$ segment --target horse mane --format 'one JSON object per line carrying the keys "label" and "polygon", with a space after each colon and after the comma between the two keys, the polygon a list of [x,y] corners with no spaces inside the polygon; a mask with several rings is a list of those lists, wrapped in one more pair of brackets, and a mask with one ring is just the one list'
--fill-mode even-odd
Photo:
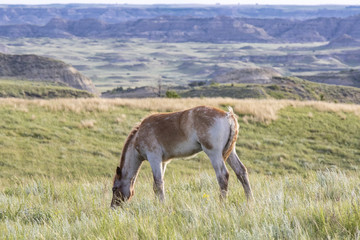
{"label": "horse mane", "polygon": [[125,156],[131,141],[135,135],[138,131],[140,126],[140,124],[137,125],[132,129],[125,142],[122,152],[120,162],[120,169],[122,169],[125,162]]}

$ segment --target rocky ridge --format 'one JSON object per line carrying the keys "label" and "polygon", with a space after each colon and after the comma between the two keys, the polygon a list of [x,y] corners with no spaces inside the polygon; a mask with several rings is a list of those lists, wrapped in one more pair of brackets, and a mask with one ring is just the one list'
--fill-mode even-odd
{"label": "rocky ridge", "polygon": [[322,48],[330,48],[355,47],[360,47],[360,41],[355,39],[350,36],[346,34],[343,35],[332,40],[327,44],[326,45],[321,47]]}
{"label": "rocky ridge", "polygon": [[13,38],[22,37],[27,37],[31,38],[40,37],[62,38],[77,37],[104,38],[143,38],[160,41],[169,42],[186,42],[190,41],[219,43],[224,42],[264,42],[268,43],[275,42],[319,42],[330,41],[345,35],[355,39],[360,39],[360,29],[356,26],[360,26],[360,15],[343,18],[320,18],[305,20],[277,19],[236,18],[223,16],[219,17],[210,17],[204,18],[192,17],[165,16],[153,18],[147,18],[131,21],[116,23],[107,23],[98,19],[67,20],[56,17],[43,26],[33,25],[28,24],[24,25],[10,25],[0,26],[0,36]]}
{"label": "rocky ridge", "polygon": [[316,6],[290,6],[283,5],[276,6],[256,4],[248,5],[193,5],[189,4],[185,5],[173,5],[169,4],[163,5],[142,5],[120,4],[71,4],[41,5],[4,5],[0,4],[0,25],[14,25],[27,24],[44,25],[53,18],[60,18],[68,20],[77,20],[89,18],[98,19],[107,23],[115,23],[131,21],[140,19],[153,18],[164,16],[175,16],[179,17],[190,16],[201,18],[206,18],[222,16],[227,16],[237,18],[241,17],[252,18],[263,18],[270,19],[274,18],[301,19],[306,19],[322,17],[347,17],[360,14],[360,8],[357,6],[326,5]]}
{"label": "rocky ridge", "polygon": [[96,90],[91,80],[79,72],[72,66],[61,61],[55,60],[50,58],[34,55],[18,55],[4,54],[0,53],[0,77],[7,77],[19,79],[24,79],[32,81],[54,82],[61,83],[68,86],[78,89],[85,90],[96,94]]}

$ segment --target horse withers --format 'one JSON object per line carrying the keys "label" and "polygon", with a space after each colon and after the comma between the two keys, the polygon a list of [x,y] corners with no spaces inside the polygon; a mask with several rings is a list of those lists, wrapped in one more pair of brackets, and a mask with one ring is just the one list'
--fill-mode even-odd
{"label": "horse withers", "polygon": [[216,108],[204,106],[199,106],[187,110],[170,113],[153,114],[144,119],[140,124],[133,128],[126,140],[121,155],[120,164],[116,169],[113,185],[113,195],[111,207],[119,206],[121,202],[129,200],[134,194],[134,186],[140,167],[144,160],[148,160],[152,170],[154,181],[153,190],[160,200],[164,200],[164,174],[168,163],[173,158],[190,156],[204,150],[209,158],[215,171],[218,182],[220,186],[220,197],[226,197],[229,175],[225,163],[227,161],[236,174],[244,189],[247,199],[252,199],[252,193],[246,168],[242,163],[236,153],[235,146],[239,128],[236,116],[230,106],[228,112]]}

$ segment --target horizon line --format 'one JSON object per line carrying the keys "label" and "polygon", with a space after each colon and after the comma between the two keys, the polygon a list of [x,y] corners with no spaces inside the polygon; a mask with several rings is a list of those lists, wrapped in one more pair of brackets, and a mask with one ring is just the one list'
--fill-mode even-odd
{"label": "horizon line", "polygon": [[224,4],[216,3],[212,4],[194,3],[142,3],[144,4],[136,3],[25,3],[27,4],[21,3],[0,3],[0,6],[40,6],[63,5],[107,5],[130,6],[210,6],[214,7],[225,6],[299,6],[308,7],[325,6],[329,6],[360,7],[360,2],[355,4],[334,4],[336,3],[318,4],[275,4],[277,3],[272,4],[268,4],[256,3],[252,4],[248,3],[242,4],[241,3],[235,4]]}

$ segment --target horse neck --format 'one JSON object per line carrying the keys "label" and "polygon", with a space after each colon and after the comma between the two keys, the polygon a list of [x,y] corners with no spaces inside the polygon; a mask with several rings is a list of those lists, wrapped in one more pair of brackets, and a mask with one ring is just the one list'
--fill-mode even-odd
{"label": "horse neck", "polygon": [[134,181],[136,177],[142,162],[141,157],[135,148],[135,137],[133,137],[127,145],[126,149],[123,150],[124,157],[122,157],[122,162],[123,160],[122,167],[122,171],[121,175],[123,180],[127,180]]}

